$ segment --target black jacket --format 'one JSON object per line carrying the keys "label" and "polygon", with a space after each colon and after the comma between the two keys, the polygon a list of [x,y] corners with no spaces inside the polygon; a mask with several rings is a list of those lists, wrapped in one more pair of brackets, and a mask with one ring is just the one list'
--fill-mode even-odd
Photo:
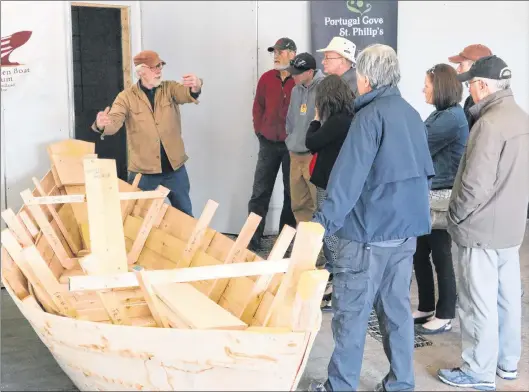
{"label": "black jacket", "polygon": [[469,132],[475,122],[470,112],[470,108],[474,105],[474,102],[471,95],[469,95],[465,101],[464,104],[464,108],[463,106],[464,111],[468,124]]}
{"label": "black jacket", "polygon": [[306,138],[306,146],[313,154],[318,153],[313,172],[310,180],[314,185],[320,188],[326,189],[329,178],[333,167],[349,129],[353,116],[340,113],[332,116],[323,125],[318,121],[312,121],[309,126]]}

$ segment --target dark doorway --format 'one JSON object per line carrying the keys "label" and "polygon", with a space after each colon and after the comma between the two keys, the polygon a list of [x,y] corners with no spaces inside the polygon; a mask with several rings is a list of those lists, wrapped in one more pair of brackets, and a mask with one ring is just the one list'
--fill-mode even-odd
{"label": "dark doorway", "polygon": [[[102,141],[99,134],[90,129],[95,120],[98,112],[111,105],[116,97],[124,88],[124,69],[129,68],[123,66],[122,8],[108,8],[89,6],[72,6],[72,28],[74,88],[75,124],[75,138],[95,143],[95,151],[99,158],[108,158],[116,160],[118,178],[126,181],[127,173],[127,154],[125,125],[114,136],[108,136]],[[127,36],[124,42],[130,42]]]}

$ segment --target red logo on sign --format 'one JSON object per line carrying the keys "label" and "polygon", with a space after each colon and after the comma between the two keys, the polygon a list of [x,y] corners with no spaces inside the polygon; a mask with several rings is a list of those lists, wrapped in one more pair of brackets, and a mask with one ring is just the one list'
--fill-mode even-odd
{"label": "red logo on sign", "polygon": [[13,51],[18,48],[22,46],[31,38],[32,32],[30,31],[20,31],[11,35],[1,38],[1,66],[17,66],[22,64],[16,62],[12,62],[9,58]]}

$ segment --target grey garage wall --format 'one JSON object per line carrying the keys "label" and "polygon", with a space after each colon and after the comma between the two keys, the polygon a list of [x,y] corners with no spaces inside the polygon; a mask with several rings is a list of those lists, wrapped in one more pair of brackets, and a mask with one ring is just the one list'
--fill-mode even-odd
{"label": "grey garage wall", "polygon": [[195,217],[199,216],[208,199],[213,199],[220,204],[211,225],[214,229],[238,234],[247,217],[247,206],[251,191],[257,147],[252,129],[252,106],[257,77],[257,33],[256,2],[250,1],[192,1],[150,1],[141,3],[142,37],[142,48],[156,50],[167,64],[164,70],[164,78],[179,81],[185,73],[195,73],[204,80],[203,93],[199,99],[200,105],[187,104],[181,107],[183,136],[189,158],[187,167],[191,182],[191,192]]}

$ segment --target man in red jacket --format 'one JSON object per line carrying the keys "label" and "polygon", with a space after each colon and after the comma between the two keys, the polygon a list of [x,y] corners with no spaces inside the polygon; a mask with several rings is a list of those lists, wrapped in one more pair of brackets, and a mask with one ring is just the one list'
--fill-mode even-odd
{"label": "man in red jacket", "polygon": [[274,186],[280,166],[282,167],[284,190],[284,198],[279,230],[286,224],[296,228],[296,222],[291,208],[290,189],[290,159],[288,150],[285,143],[286,136],[285,123],[290,100],[291,91],[295,84],[290,74],[286,71],[296,54],[297,48],[295,42],[285,37],[280,39],[267,50],[274,55],[274,69],[265,72],[260,78],[258,83],[253,106],[253,119],[254,129],[259,142],[259,150],[254,179],[252,195],[248,207],[249,212],[255,213],[263,218],[250,243],[250,249],[255,250],[260,249],[265,223]]}

